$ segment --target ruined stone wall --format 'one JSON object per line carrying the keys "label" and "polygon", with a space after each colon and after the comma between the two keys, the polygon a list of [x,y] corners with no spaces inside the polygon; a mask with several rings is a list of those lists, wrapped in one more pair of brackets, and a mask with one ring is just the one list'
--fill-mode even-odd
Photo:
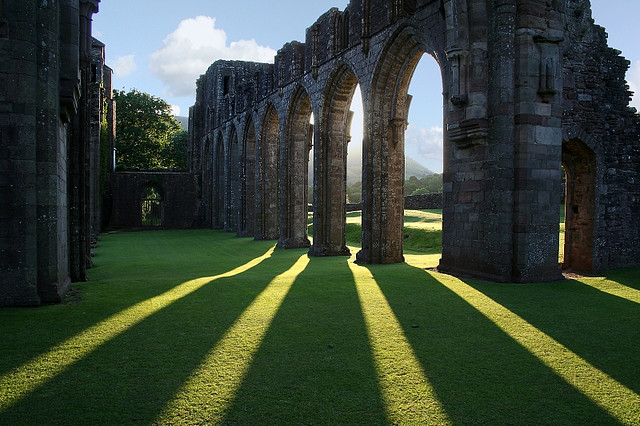
{"label": "ruined stone wall", "polygon": [[[307,185],[313,185],[313,242],[309,254],[320,256],[349,254],[344,238],[346,155],[352,114],[348,110],[356,85],[360,86],[364,106],[362,247],[356,258],[363,263],[389,263],[402,261],[404,137],[411,100],[408,89],[415,67],[423,53],[433,56],[442,70],[444,123],[443,248],[440,270],[502,281],[528,282],[561,278],[558,262],[558,210],[562,197],[561,163],[571,177],[567,184],[568,210],[565,266],[590,272],[640,262],[637,241],[637,171],[638,130],[635,116],[628,108],[629,95],[623,79],[628,63],[607,46],[601,31],[588,19],[589,1],[504,0],[496,3],[479,0],[384,1],[352,0],[344,11],[330,9],[306,30],[305,43],[291,42],[279,50],[273,65],[225,61],[215,62],[198,82],[197,101],[191,111],[192,169],[202,174],[207,225],[258,238],[275,238],[283,248],[309,245],[306,235]],[[307,176],[306,166],[313,157],[314,176]]]}
{"label": "ruined stone wall", "polygon": [[[592,252],[586,253],[595,271],[637,264],[640,256],[640,118],[634,108],[629,107],[631,93],[625,79],[625,74],[630,64],[617,50],[608,46],[605,28],[594,26],[588,0],[572,0],[567,2],[567,26],[573,37],[563,43],[564,64],[563,123],[564,163],[568,173],[577,174],[576,179],[589,179],[587,183],[573,185],[573,189],[582,193],[582,198],[589,196],[589,200],[580,202],[581,194],[574,194],[574,199],[569,201],[567,208],[567,217],[573,220],[572,227],[583,236],[573,240],[575,252],[586,244],[593,247]],[[588,205],[592,205],[593,214],[586,214]],[[585,170],[581,172],[579,168],[582,161]]]}
{"label": "ruined stone wall", "polygon": [[141,212],[141,198],[145,189],[150,186],[154,187],[160,193],[162,200],[161,228],[165,229],[178,228],[196,228],[202,226],[201,219],[201,206],[199,182],[198,176],[190,173],[166,172],[118,172],[110,174],[109,179],[112,196],[108,203],[110,207],[108,229],[139,228],[143,226]]}
{"label": "ruined stone wall", "polygon": [[84,228],[75,233],[70,230],[70,211],[85,211],[89,198],[71,196],[70,192],[80,183],[84,184],[87,170],[72,171],[70,153],[74,144],[88,145],[88,138],[81,137],[82,129],[88,129],[88,120],[80,121],[76,115],[88,98],[81,95],[83,86],[77,76],[82,68],[81,53],[87,54],[86,46],[90,33],[90,16],[97,11],[97,1],[64,0],[59,2],[39,2],[33,1],[3,2],[0,11],[0,153],[0,306],[22,306],[61,301],[71,279],[79,277],[71,271],[86,268],[85,260],[89,258],[88,248],[81,243],[80,237],[84,236]]}

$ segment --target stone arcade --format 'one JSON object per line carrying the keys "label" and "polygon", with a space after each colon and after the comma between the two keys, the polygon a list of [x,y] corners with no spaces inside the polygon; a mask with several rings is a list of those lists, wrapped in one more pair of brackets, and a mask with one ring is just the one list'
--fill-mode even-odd
{"label": "stone arcade", "polygon": [[[277,54],[274,65],[233,61],[216,61],[198,81],[196,102],[190,112],[191,168],[202,173],[207,225],[258,239],[277,239],[280,247],[307,247],[313,256],[345,255],[345,165],[351,115],[349,107],[356,85],[360,85],[364,106],[362,244],[356,260],[365,263],[403,262],[403,219],[404,135],[411,98],[407,92],[415,67],[423,54],[431,55],[440,66],[443,82],[444,142],[443,247],[439,270],[498,281],[531,282],[560,279],[558,215],[562,194],[561,166],[567,171],[565,267],[590,273],[640,263],[639,117],[628,106],[630,94],[624,78],[629,63],[607,45],[605,29],[594,25],[587,0],[352,0],[345,10],[331,9],[306,30],[306,43],[288,42]],[[313,245],[307,238],[307,182],[313,181]],[[311,154],[314,161],[314,177],[308,177],[307,166]]]}
{"label": "stone arcade", "polygon": [[[640,149],[638,116],[628,106],[630,95],[624,76],[629,63],[606,44],[605,30],[593,24],[588,0],[352,0],[345,10],[331,9],[307,29],[305,43],[289,42],[279,51],[274,64],[218,61],[198,80],[197,100],[190,112],[189,176],[156,176],[154,183],[184,181],[192,213],[171,217],[175,223],[199,224],[201,215],[206,225],[261,239],[277,239],[280,247],[309,247],[310,256],[345,255],[345,164],[351,117],[348,105],[359,83],[364,105],[362,248],[356,258],[363,263],[402,262],[403,223],[404,135],[411,98],[407,92],[415,67],[424,53],[433,57],[442,70],[444,126],[443,250],[440,270],[499,281],[526,282],[558,279],[558,208],[561,198],[561,164],[567,172],[565,267],[590,272],[640,264]],[[102,207],[99,141],[102,105],[113,106],[99,82],[108,81],[109,71],[104,65],[103,46],[91,37],[91,18],[100,0],[0,1],[0,306],[22,306],[61,301],[70,281],[87,279],[91,237],[114,210]],[[307,183],[313,183],[313,246],[307,236]],[[112,175],[106,189],[128,188],[132,180]],[[310,155],[315,162],[312,180],[307,171]],[[162,189],[167,200],[175,190]]]}

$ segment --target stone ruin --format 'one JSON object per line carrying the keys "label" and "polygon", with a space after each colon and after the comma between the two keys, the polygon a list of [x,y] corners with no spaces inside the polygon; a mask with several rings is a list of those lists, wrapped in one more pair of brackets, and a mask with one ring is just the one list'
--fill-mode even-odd
{"label": "stone ruin", "polygon": [[[346,155],[352,116],[348,106],[359,83],[364,107],[362,244],[356,260],[362,263],[403,262],[404,133],[412,97],[407,91],[416,65],[424,54],[434,57],[442,73],[444,129],[443,251],[439,266],[441,271],[506,282],[533,282],[560,279],[558,223],[562,194],[562,166],[567,174],[565,268],[591,273],[640,263],[640,149],[639,116],[629,104],[631,94],[624,78],[629,62],[607,45],[605,29],[593,24],[588,0],[352,0],[344,10],[330,9],[307,29],[304,43],[293,41],[279,49],[274,64],[216,61],[198,81],[196,102],[190,111],[190,165],[202,174],[206,225],[258,239],[277,239],[280,247],[309,247],[310,256],[349,255],[345,240],[345,205]],[[307,235],[307,182],[313,185],[313,245]],[[314,167],[313,177],[306,171],[311,155]]]}
{"label": "stone ruin", "polygon": [[[100,156],[112,157],[114,107],[110,97],[110,69],[104,65],[104,45],[91,38],[91,18],[100,0],[0,1],[0,297],[0,306],[27,306],[60,301],[72,281],[86,280],[92,242],[107,220],[140,221],[140,209],[129,217],[114,206],[127,204],[121,193],[103,199],[103,192],[153,189],[162,217],[175,226],[204,225],[259,239],[277,239],[280,247],[308,247],[312,256],[346,255],[345,230],[346,153],[352,116],[348,106],[359,83],[364,107],[362,245],[356,259],[362,263],[401,263],[403,236],[404,133],[412,96],[407,93],[414,69],[424,53],[434,58],[442,71],[444,142],[443,248],[439,270],[497,281],[530,282],[558,279],[558,215],[562,194],[561,166],[567,171],[565,267],[594,274],[611,268],[640,264],[640,138],[638,114],[629,105],[630,93],[624,77],[630,63],[607,45],[605,30],[592,23],[589,0],[352,0],[344,11],[331,9],[307,29],[305,43],[291,42],[282,47],[272,64],[218,60],[197,82],[197,101],[190,111],[189,175],[105,176],[100,172]],[[307,184],[313,184],[313,245],[307,235]],[[307,171],[310,155],[315,163],[312,179]],[[99,138],[106,114],[107,140]],[[188,210],[170,213],[188,204]]]}

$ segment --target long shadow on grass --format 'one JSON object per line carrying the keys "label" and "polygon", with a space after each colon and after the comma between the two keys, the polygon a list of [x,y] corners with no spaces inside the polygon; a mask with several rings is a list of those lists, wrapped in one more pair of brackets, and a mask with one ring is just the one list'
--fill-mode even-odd
{"label": "long shadow on grass", "polygon": [[199,365],[210,350],[221,338],[238,317],[275,276],[290,268],[300,254],[277,250],[269,259],[236,276],[216,280],[179,299],[148,317],[106,343],[4,412],[0,413],[0,424],[63,424],[78,418],[85,424],[123,424],[137,422],[151,423]]}
{"label": "long shadow on grass", "polygon": [[369,342],[352,276],[345,257],[312,258],[304,271],[297,278],[271,325],[226,419],[231,424],[385,424],[384,406],[380,398]]}
{"label": "long shadow on grass", "polygon": [[605,273],[606,278],[613,281],[633,289],[640,290],[640,267],[635,267],[629,268],[616,269],[608,271]]}
{"label": "long shadow on grass", "polygon": [[272,244],[268,242],[255,242],[249,239],[238,239],[227,233],[207,230],[192,231],[159,231],[123,233],[102,236],[94,267],[89,272],[91,281],[73,284],[78,290],[76,300],[72,303],[53,306],[44,306],[37,309],[0,309],[0,349],[7,355],[0,357],[0,376],[96,324],[136,304],[170,290],[178,283],[202,276],[214,276],[232,269],[266,252]]}
{"label": "long shadow on grass", "polygon": [[604,292],[575,280],[569,280],[529,285],[505,285],[469,280],[463,280],[468,284],[518,315],[538,329],[549,335],[576,354],[616,380],[640,394],[640,304]]}
{"label": "long shadow on grass", "polygon": [[564,381],[478,311],[427,272],[405,264],[368,267],[393,310],[447,413],[455,424],[617,424],[611,417]]}

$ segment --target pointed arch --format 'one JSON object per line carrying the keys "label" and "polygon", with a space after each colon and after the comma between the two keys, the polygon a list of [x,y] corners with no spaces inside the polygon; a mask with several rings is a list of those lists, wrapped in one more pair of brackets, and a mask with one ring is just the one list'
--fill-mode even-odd
{"label": "pointed arch", "polygon": [[240,179],[242,166],[241,165],[241,147],[237,132],[236,127],[233,123],[230,128],[227,168],[226,210],[225,231],[232,232],[237,232],[239,219],[238,208],[240,201]]}
{"label": "pointed arch", "polygon": [[224,229],[225,213],[225,190],[226,186],[225,171],[225,156],[224,139],[222,131],[218,131],[214,143],[215,147],[213,161],[213,184],[212,227],[215,229]]}
{"label": "pointed arch", "polygon": [[213,193],[214,171],[213,163],[214,147],[213,138],[208,135],[205,139],[203,147],[202,164],[202,195],[204,206],[204,219],[207,227],[212,227],[213,221]]}
{"label": "pointed arch", "polygon": [[405,168],[404,137],[411,98],[408,92],[410,82],[417,65],[425,50],[424,46],[410,27],[404,27],[398,31],[387,46],[373,77],[371,91],[370,109],[367,114],[363,147],[363,173],[362,248],[357,256],[357,261],[363,263],[394,263],[403,261],[404,180]]}
{"label": "pointed arch", "polygon": [[320,127],[316,134],[317,143],[314,152],[314,229],[313,244],[309,254],[316,256],[339,255],[349,255],[351,251],[347,248],[345,235],[346,223],[346,174],[347,146],[350,139],[349,132],[352,114],[349,108],[358,82],[357,77],[344,63],[340,63],[334,71],[325,89],[319,120]]}
{"label": "pointed arch", "polygon": [[276,109],[273,104],[269,103],[264,114],[258,147],[258,171],[259,175],[258,184],[258,208],[257,219],[258,231],[255,238],[261,240],[279,239],[279,221],[280,201],[279,197],[280,135],[280,120]]}
{"label": "pointed arch", "polygon": [[240,211],[238,235],[243,237],[256,235],[255,219],[256,209],[256,132],[254,122],[252,116],[248,113],[244,129],[242,143],[241,163],[242,167],[240,178]]}
{"label": "pointed arch", "polygon": [[305,89],[300,86],[294,90],[286,121],[284,143],[282,151],[281,178],[282,207],[280,229],[280,239],[278,245],[285,248],[304,247],[309,247],[310,243],[307,234],[307,213],[309,153],[312,147],[313,126],[310,122],[312,112],[310,99]]}

